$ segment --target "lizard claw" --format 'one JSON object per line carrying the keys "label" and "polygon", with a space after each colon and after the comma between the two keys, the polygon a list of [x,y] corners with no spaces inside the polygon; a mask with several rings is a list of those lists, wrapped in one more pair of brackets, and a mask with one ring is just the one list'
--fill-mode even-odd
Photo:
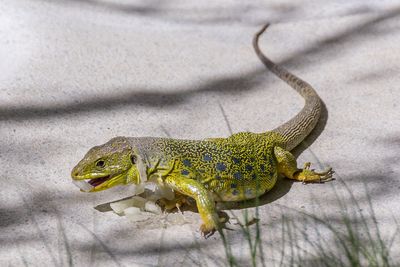
{"label": "lizard claw", "polygon": [[233,229],[226,227],[226,223],[229,222],[229,215],[222,211],[218,211],[218,212],[215,217],[211,222],[211,220],[207,223],[203,223],[200,227],[200,229],[202,236],[206,239],[214,234],[217,230],[219,231],[222,229],[233,230]]}
{"label": "lizard claw", "polygon": [[334,171],[333,172],[332,168],[327,169],[325,172],[316,172],[314,173],[320,176],[320,181],[318,182],[322,183],[330,181],[335,180],[333,177]]}
{"label": "lizard claw", "polygon": [[211,236],[215,233],[216,229],[214,226],[211,226],[211,227],[204,224],[202,224],[200,228],[201,234],[205,239],[209,238]]}
{"label": "lizard claw", "polygon": [[229,227],[228,227],[225,225],[224,224],[221,228],[231,231],[234,231],[236,229],[233,229]]}
{"label": "lizard claw", "polygon": [[307,162],[305,163],[304,164],[304,165],[303,169],[307,169],[306,170],[310,169],[311,165],[311,162]]}

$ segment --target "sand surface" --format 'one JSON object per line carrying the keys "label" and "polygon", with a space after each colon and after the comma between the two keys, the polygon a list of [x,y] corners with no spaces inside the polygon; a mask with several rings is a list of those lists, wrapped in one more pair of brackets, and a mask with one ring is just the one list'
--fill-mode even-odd
{"label": "sand surface", "polygon": [[[305,185],[284,180],[279,182],[275,189],[262,198],[259,214],[264,260],[268,266],[279,265],[282,248],[292,249],[295,239],[306,252],[301,258],[315,263],[324,256],[303,240],[326,240],[333,252],[337,248],[327,227],[306,219],[304,213],[316,216],[339,231],[346,231],[341,215],[345,205],[354,217],[361,212],[371,229],[374,224],[369,201],[372,205],[382,237],[390,238],[396,229],[394,219],[400,220],[400,5],[394,1],[316,1],[173,1],[3,0],[0,4],[0,109],[0,266],[226,266],[224,246],[218,233],[205,241],[197,230],[201,222],[197,213],[187,212],[177,220],[172,215],[155,217],[145,224],[132,222],[111,212],[98,212],[94,206],[130,196],[130,187],[123,187],[93,194],[81,193],[70,181],[70,171],[89,149],[116,136],[168,136],[188,139],[227,136],[232,132],[248,131],[261,132],[273,128],[289,119],[303,107],[302,99],[284,83],[266,71],[253,52],[251,41],[253,35],[267,20],[273,24],[261,40],[261,47],[271,58],[314,86],[326,105],[322,119],[313,133],[296,152],[300,164],[310,160],[318,170],[331,166],[335,169],[337,180],[328,184]],[[232,252],[241,266],[250,266],[249,248],[242,231],[237,229],[226,233]],[[282,238],[286,218],[301,229],[299,238]],[[363,233],[363,222],[355,218],[350,224]],[[392,248],[395,255],[400,255],[398,238]],[[241,216],[243,210],[227,211],[232,216]],[[255,214],[255,208],[249,208],[248,213]],[[254,225],[249,227],[252,234],[256,231]]]}

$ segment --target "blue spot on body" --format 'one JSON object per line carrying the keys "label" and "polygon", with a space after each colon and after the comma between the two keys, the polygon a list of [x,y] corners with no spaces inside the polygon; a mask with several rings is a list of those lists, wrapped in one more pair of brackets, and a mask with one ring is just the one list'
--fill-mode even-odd
{"label": "blue spot on body", "polygon": [[188,175],[189,173],[189,171],[187,170],[182,170],[181,173],[183,175]]}
{"label": "blue spot on body", "polygon": [[263,172],[265,171],[265,165],[263,164],[261,164],[260,167]]}
{"label": "blue spot on body", "polygon": [[250,165],[246,165],[246,170],[248,171],[252,171],[253,169],[254,168]]}
{"label": "blue spot on body", "polygon": [[217,175],[215,178],[219,180],[221,179],[221,176]]}
{"label": "blue spot on body", "polygon": [[226,169],[226,165],[224,163],[220,162],[219,161],[216,165],[216,169],[219,171],[225,171]]}
{"label": "blue spot on body", "polygon": [[209,155],[204,155],[203,158],[204,161],[211,161],[212,159],[213,158]]}
{"label": "blue spot on body", "polygon": [[233,174],[234,178],[237,179],[241,179],[242,177],[242,173],[241,172],[237,172]]}
{"label": "blue spot on body", "polygon": [[191,163],[190,160],[186,159],[183,160],[183,165],[187,167],[191,167]]}
{"label": "blue spot on body", "polygon": [[252,176],[251,176],[254,181],[257,177],[257,175],[256,174],[252,174]]}
{"label": "blue spot on body", "polygon": [[235,189],[235,190],[232,191],[233,196],[234,195],[238,195],[239,193],[239,191]]}
{"label": "blue spot on body", "polygon": [[232,159],[235,164],[239,164],[240,162],[241,161],[237,158],[233,157]]}
{"label": "blue spot on body", "polygon": [[230,187],[233,188],[237,188],[237,184],[233,183],[232,183]]}

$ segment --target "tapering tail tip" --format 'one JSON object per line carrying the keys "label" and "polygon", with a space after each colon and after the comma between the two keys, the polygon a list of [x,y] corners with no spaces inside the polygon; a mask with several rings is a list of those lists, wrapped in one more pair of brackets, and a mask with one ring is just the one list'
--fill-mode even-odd
{"label": "tapering tail tip", "polygon": [[320,116],[321,110],[320,98],[312,87],[307,83],[298,77],[294,75],[282,67],[277,65],[263,54],[259,47],[259,38],[271,24],[267,23],[257,32],[255,34],[253,38],[253,46],[257,56],[266,67],[269,70],[282,80],[288,84],[304,98],[306,103],[301,112],[287,122],[275,129],[273,131],[282,135],[286,143],[286,148],[290,150],[299,144],[311,131],[315,126]]}
{"label": "tapering tail tip", "polygon": [[255,48],[258,47],[258,40],[259,38],[265,31],[270,25],[270,23],[266,23],[258,32],[257,31],[253,38],[253,45]]}

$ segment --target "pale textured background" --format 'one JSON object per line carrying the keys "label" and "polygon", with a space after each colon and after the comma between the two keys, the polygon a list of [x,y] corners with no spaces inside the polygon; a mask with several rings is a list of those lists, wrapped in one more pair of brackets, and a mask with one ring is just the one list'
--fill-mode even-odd
{"label": "pale textured background", "polygon": [[[261,40],[262,49],[274,60],[312,84],[325,102],[328,112],[326,123],[322,121],[305,151],[298,150],[299,162],[312,161],[320,168],[331,165],[350,188],[363,210],[366,205],[365,183],[384,235],[390,236],[395,230],[393,217],[400,221],[400,114],[400,4],[396,1],[316,1],[217,1],[181,1],[53,0],[0,0],[0,184],[0,266],[69,266],[113,266],[224,265],[224,250],[218,234],[205,241],[200,237],[198,215],[188,212],[184,215],[191,223],[181,226],[156,220],[144,228],[111,213],[100,213],[92,208],[96,205],[129,196],[129,187],[93,194],[80,193],[70,182],[69,174],[71,169],[90,147],[100,144],[117,135],[134,136],[171,136],[179,138],[196,138],[228,136],[230,126],[233,132],[248,130],[258,132],[274,128],[298,112],[302,106],[301,98],[285,84],[266,71],[253,52],[251,42],[253,34],[267,21],[274,23]],[[339,213],[335,191],[347,195],[340,181],[323,185],[304,185],[285,181],[278,184],[278,188],[260,209],[264,242],[280,242],[279,220],[284,206],[318,215],[326,214],[334,222]],[[228,232],[235,255],[248,265],[248,250],[241,231]],[[400,255],[400,248],[396,241],[393,249]],[[230,125],[225,122],[222,106]]]}

